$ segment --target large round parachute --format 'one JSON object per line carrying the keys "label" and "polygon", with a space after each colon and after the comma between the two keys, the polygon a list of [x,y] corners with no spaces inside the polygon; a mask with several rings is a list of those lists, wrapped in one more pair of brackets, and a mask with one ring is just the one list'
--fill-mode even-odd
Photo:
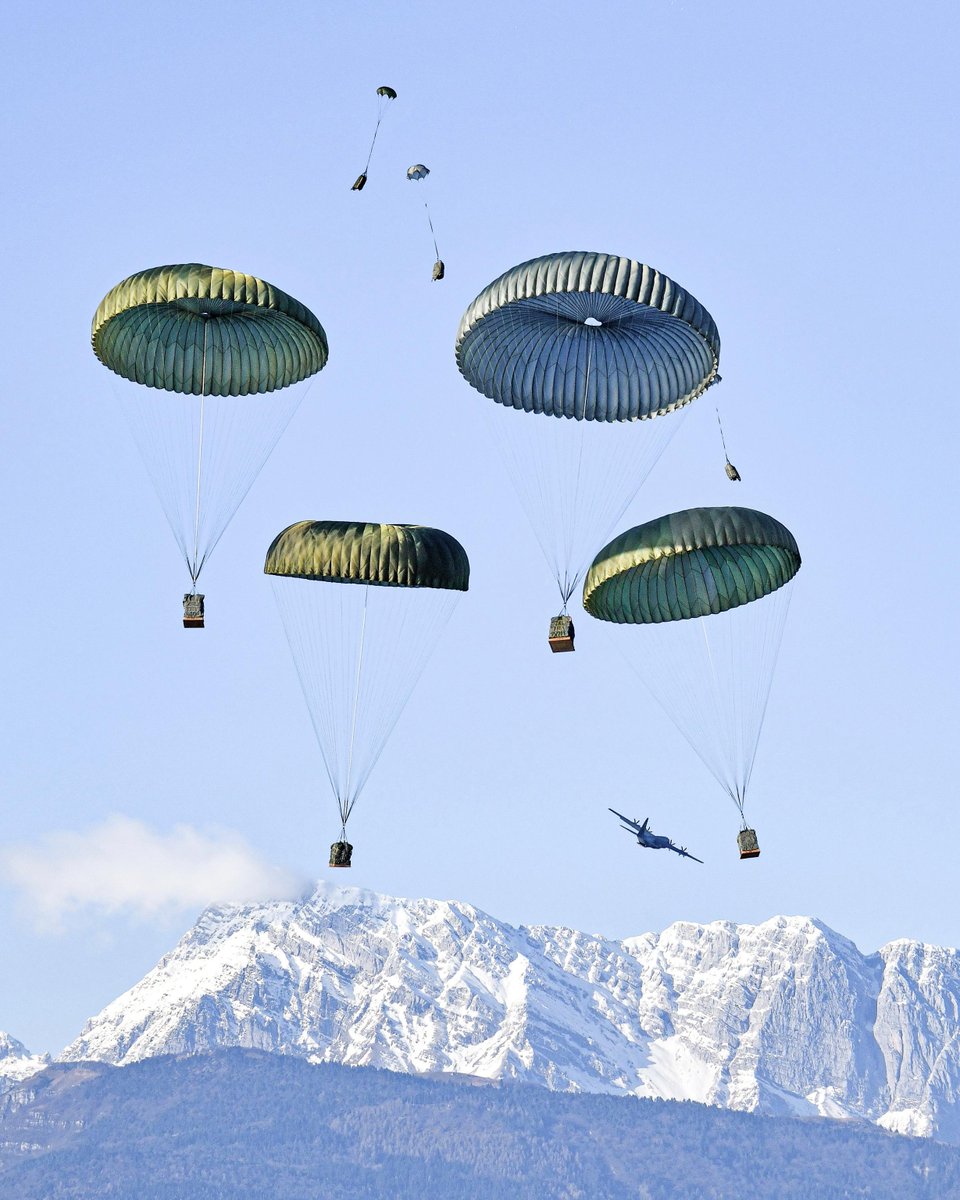
{"label": "large round parachute", "polygon": [[613,622],[645,624],[681,620],[721,613],[758,599],[782,587],[798,572],[801,560],[795,538],[780,522],[762,513],[747,508],[725,507],[691,509],[664,516],[623,533],[597,554],[584,582],[584,608],[599,619]]}
{"label": "large round parachute", "polygon": [[515,485],[560,588],[565,607],[593,552],[625,510],[676,429],[676,421],[651,420],[685,407],[717,378],[720,340],[712,317],[692,295],[658,271],[632,259],[600,253],[565,252],[530,260],[504,273],[482,291],[464,313],[456,339],[457,364],[468,382],[504,410],[518,410],[523,418],[490,417]]}
{"label": "large round parachute", "polygon": [[710,384],[719,369],[719,338],[714,321],[695,298],[663,274],[634,260],[606,254],[567,252],[534,259],[508,271],[483,290],[464,313],[456,340],[457,364],[467,380],[483,394],[508,407],[572,419],[610,422],[643,419],[669,412],[690,402]]}
{"label": "large round parachute", "polygon": [[622,533],[597,554],[584,580],[583,603],[587,612],[605,622],[643,627],[617,636],[617,640],[642,679],[742,813],[754,763],[792,589],[787,586],[800,569],[801,560],[795,537],[782,523],[763,513],[742,507],[692,508],[661,517]]}
{"label": "large round parachute", "polygon": [[319,371],[328,359],[328,343],[320,322],[306,307],[277,288],[252,276],[195,263],[154,268],[132,275],[113,288],[102,300],[93,319],[92,342],[95,355],[109,368],[126,379],[154,388],[193,395],[240,396],[282,389]]}
{"label": "large round parachute", "polygon": [[274,593],[327,772],[339,807],[344,843],[348,818],[460,596],[469,586],[469,561],[462,545],[446,532],[426,526],[329,521],[301,521],[282,531],[268,549],[264,571],[273,577]]}
{"label": "large round parachute", "polygon": [[450,535],[441,530],[419,525],[398,525],[335,521],[303,521],[290,526],[275,538],[268,551],[264,571],[271,575],[340,583],[359,583],[376,586],[441,589],[467,591],[469,582],[469,563],[463,547]]}
{"label": "large round parachute", "polygon": [[[138,272],[111,289],[100,304],[93,319],[92,342],[95,355],[115,374],[142,387],[118,385],[124,410],[187,565],[195,593],[199,573],[303,397],[304,389],[295,386],[320,371],[328,359],[328,345],[323,327],[311,311],[288,294],[254,276],[195,263],[164,266]],[[158,389],[168,394],[161,397],[143,389]]]}

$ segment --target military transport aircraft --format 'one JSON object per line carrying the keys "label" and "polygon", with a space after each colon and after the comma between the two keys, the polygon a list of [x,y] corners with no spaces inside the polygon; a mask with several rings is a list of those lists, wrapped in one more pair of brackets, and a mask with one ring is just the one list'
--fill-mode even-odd
{"label": "military transport aircraft", "polygon": [[654,834],[649,828],[649,818],[645,819],[643,823],[629,818],[611,808],[609,810],[626,824],[620,827],[636,835],[638,844],[645,848],[661,849],[665,848],[673,851],[684,857],[688,857],[702,864],[703,861],[689,853],[685,847],[678,847],[666,836]]}

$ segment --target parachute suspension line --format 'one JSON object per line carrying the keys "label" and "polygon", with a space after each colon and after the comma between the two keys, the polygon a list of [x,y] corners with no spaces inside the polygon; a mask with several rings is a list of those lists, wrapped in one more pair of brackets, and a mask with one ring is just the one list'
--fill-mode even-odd
{"label": "parachute suspension line", "polygon": [[772,613],[772,619],[765,624],[761,652],[761,661],[769,666],[764,675],[758,675],[755,702],[760,712],[756,725],[756,742],[746,770],[743,788],[745,792],[751,778],[756,754],[756,748],[768,709],[773,679],[782,643],[782,637],[791,602],[795,584],[792,581],[774,593],[779,602]]}
{"label": "parachute suspension line", "polygon": [[[272,587],[327,776],[344,827],[428,661],[441,632],[455,609],[461,593],[443,589],[387,587],[272,577]],[[362,669],[357,661],[362,647]]]}
{"label": "parachute suspension line", "polygon": [[582,565],[573,562],[573,542],[576,530],[576,515],[580,508],[580,493],[583,465],[584,441],[587,427],[586,412],[588,400],[593,351],[593,337],[588,340],[586,366],[584,376],[583,410],[577,422],[579,429],[579,441],[576,470],[572,493],[571,512],[568,519],[565,523],[566,531],[565,535],[563,581],[560,588],[563,599],[562,613],[566,616],[569,600],[583,573]]}
{"label": "parachute suspension line", "polygon": [[[175,331],[179,316],[163,304],[146,316],[126,374],[109,372],[116,418],[127,426],[192,582],[190,593],[197,594],[200,574],[293,416],[314,385],[317,375],[266,393],[221,394],[221,376],[232,364],[218,337],[218,319],[214,312],[193,313],[193,322],[203,322],[191,335]],[[160,390],[143,384],[175,344],[192,355],[183,359],[190,381],[182,391]],[[254,334],[274,316],[265,313],[254,322]]]}
{"label": "parachute suspension line", "polygon": [[340,799],[340,808],[345,838],[345,827],[354,803],[350,793],[352,777],[354,752],[364,656],[369,587],[364,585],[363,590],[364,594],[353,702],[346,779],[344,794]]}
{"label": "parachute suspension line", "polygon": [[679,621],[635,626],[633,633],[602,622],[609,633],[608,644],[615,645],[644,686],[745,818],[744,810],[772,686],[774,672],[794,586],[791,582],[760,600],[720,613]]}
{"label": "parachute suspension line", "polygon": [[201,385],[196,486],[194,524],[194,542],[192,562],[188,561],[194,593],[202,564],[199,560],[200,516],[201,506],[201,490],[203,459],[203,444],[206,388],[206,364],[209,314],[203,312],[203,337],[201,363]]}
{"label": "parachute suspension line", "polygon": [[[372,588],[369,593],[374,604],[368,622],[363,695],[361,700],[357,740],[364,757],[352,787],[354,804],[380,756],[429,659],[441,632],[457,604],[460,592],[437,589]],[[397,595],[413,591],[412,597]]]}
{"label": "parachute suspension line", "polygon": [[369,168],[379,129],[386,109],[386,98],[381,95],[378,99],[378,113],[377,120],[366,163],[364,168],[363,175],[368,175]]}
{"label": "parachute suspension line", "polygon": [[369,150],[363,173],[364,175],[368,174],[370,163],[378,132],[382,118],[382,113],[378,117],[372,141]]}
{"label": "parachute suspension line", "polygon": [[[337,612],[330,607],[310,605],[311,593],[293,581],[275,579],[271,580],[285,635],[318,742],[323,749],[322,760],[342,816],[342,790],[339,783],[339,763],[338,746],[333,724],[322,719],[334,713],[340,692],[335,671],[323,672],[319,669],[326,660],[336,655],[325,653],[327,638],[332,647],[339,624]],[[315,664],[318,668],[313,676],[309,668]],[[343,649],[343,629],[339,650]]]}
{"label": "parachute suspension line", "polygon": [[732,481],[741,481],[741,477],[736,467],[731,463],[725,441],[718,405],[714,405],[720,430],[721,439],[725,460],[725,472],[728,478]]}
{"label": "parachute suspension line", "polygon": [[[695,618],[699,625],[702,636],[713,685],[714,695],[718,696],[722,695],[721,684],[715,661],[705,617]],[[742,787],[737,779],[736,772],[728,770],[724,777],[720,777],[719,781],[738,809],[742,820],[745,820],[743,810],[744,799]],[[732,664],[727,664],[728,670],[732,668]],[[737,749],[742,753],[742,746]]]}
{"label": "parachute suspension line", "polygon": [[435,252],[435,257],[438,261],[440,258],[435,232],[427,201],[425,199],[424,203],[431,235],[433,239],[433,243]]}
{"label": "parachute suspension line", "polygon": [[725,457],[729,463],[728,451],[726,445],[722,424],[719,412],[719,407],[715,403],[715,410],[719,427],[722,445]]}
{"label": "parachute suspension line", "polygon": [[[558,588],[562,603],[572,597],[595,551],[611,533],[689,412],[690,404],[657,418],[629,421],[579,420],[583,405],[578,394],[575,415],[553,415],[536,410],[525,410],[487,401],[482,410],[509,477]],[[587,327],[592,335],[588,381],[596,386],[605,370],[612,373],[624,368],[617,353],[605,351],[602,330]],[[560,298],[552,301],[548,327],[564,344],[561,353],[570,354],[575,340],[563,336],[574,330]],[[514,347],[524,341],[524,319],[507,308],[502,317],[506,330],[505,341]],[[516,363],[515,372],[531,373],[549,368],[545,349],[534,347],[529,361]],[[592,311],[585,303],[579,315],[580,322]],[[581,377],[587,357],[582,348]]]}

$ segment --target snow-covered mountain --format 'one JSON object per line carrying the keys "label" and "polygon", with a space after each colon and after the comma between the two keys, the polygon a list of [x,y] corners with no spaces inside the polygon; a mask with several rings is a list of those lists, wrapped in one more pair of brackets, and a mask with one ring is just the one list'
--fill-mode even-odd
{"label": "snow-covered mountain", "polygon": [[46,1055],[33,1055],[21,1042],[0,1030],[0,1092],[5,1091],[16,1083],[37,1073],[50,1063],[50,1057]]}
{"label": "snow-covered mountain", "polygon": [[61,1056],[65,1060],[100,1059],[117,1065],[156,1055],[239,1045],[326,1061],[421,1073],[446,1072],[537,1083],[553,1089],[689,1099],[741,1110],[866,1118],[894,1131],[960,1140],[960,953],[903,940],[869,956],[815,919],[777,917],[759,925],[676,923],[663,932],[619,941],[562,928],[513,928],[464,903],[398,899],[322,884],[309,900],[210,909],[146,978],[96,1016]]}

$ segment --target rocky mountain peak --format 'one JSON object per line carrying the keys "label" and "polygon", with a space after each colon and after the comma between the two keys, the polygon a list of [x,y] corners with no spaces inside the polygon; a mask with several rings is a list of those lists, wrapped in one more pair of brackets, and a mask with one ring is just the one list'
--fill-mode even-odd
{"label": "rocky mountain peak", "polygon": [[447,1073],[538,1083],[551,1089],[691,1099],[741,1110],[859,1117],[898,1131],[960,1139],[960,957],[956,951],[899,940],[869,956],[817,919],[779,916],[755,925],[677,922],[665,930],[620,940],[558,927],[514,927],[462,902],[396,898],[324,883],[301,901],[210,908],[151,973],[92,1020],[62,1055],[66,1060],[97,1059],[120,1064],[155,1055],[239,1046],[308,1058],[418,1073]]}

